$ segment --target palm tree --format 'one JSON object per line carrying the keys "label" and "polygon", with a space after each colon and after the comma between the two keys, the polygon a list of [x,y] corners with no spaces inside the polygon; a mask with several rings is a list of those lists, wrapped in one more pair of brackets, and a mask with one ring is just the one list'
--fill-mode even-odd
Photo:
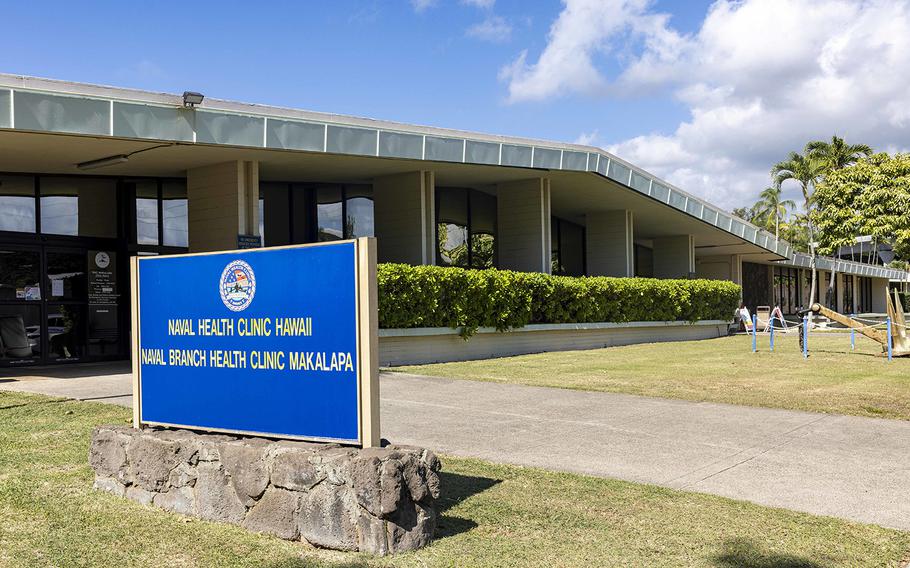
{"label": "palm tree", "polygon": [[861,159],[872,155],[873,151],[870,146],[863,144],[848,145],[842,138],[834,135],[829,143],[819,140],[809,142],[805,148],[806,155],[812,160],[816,161],[819,166],[820,172],[823,176],[830,172],[853,164]]}
{"label": "palm tree", "polygon": [[789,210],[795,208],[795,202],[791,200],[782,200],[782,188],[778,185],[765,188],[761,193],[759,202],[756,205],[760,212],[760,215],[766,220],[766,224],[770,225],[773,220],[775,235],[775,239],[779,240],[780,221],[786,218]]}
{"label": "palm tree", "polygon": [[817,280],[814,228],[809,215],[813,201],[813,196],[815,185],[821,175],[817,162],[804,155],[791,151],[786,159],[774,165],[771,172],[775,187],[780,187],[784,181],[793,180],[799,183],[804,197],[804,207],[807,218],[807,225],[812,273],[809,306],[815,302],[815,291]]}
{"label": "palm tree", "polygon": [[[823,177],[831,172],[853,164],[864,157],[872,156],[873,151],[870,146],[863,144],[855,144],[849,145],[840,137],[833,135],[830,142],[818,140],[807,143],[805,151],[810,160],[817,164],[819,175]],[[836,302],[834,295],[835,273],[832,269],[827,295],[827,303],[832,307]]]}

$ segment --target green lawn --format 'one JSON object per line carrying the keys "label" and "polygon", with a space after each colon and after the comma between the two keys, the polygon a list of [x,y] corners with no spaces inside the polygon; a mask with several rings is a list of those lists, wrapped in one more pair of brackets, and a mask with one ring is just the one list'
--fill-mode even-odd
{"label": "green lawn", "polygon": [[898,566],[910,550],[910,533],[753,505],[728,499],[632,483],[444,457],[442,516],[436,543],[422,551],[388,559],[316,550],[301,544],[248,533],[237,527],[194,520],[91,490],[93,476],[87,464],[88,441],[93,424],[129,422],[130,410],[119,407],[0,392],[0,566],[164,566],[199,567],[266,566],[271,568],[305,566],[698,566],[735,567]]}
{"label": "green lawn", "polygon": [[683,399],[910,420],[910,358],[896,358],[890,363],[882,356],[879,344],[857,334],[856,351],[851,352],[849,333],[815,333],[809,334],[810,357],[806,360],[800,354],[797,334],[775,334],[775,352],[769,352],[769,336],[758,335],[758,353],[751,353],[751,337],[743,335],[709,340],[625,346],[594,350],[544,353],[487,360],[401,367],[395,369],[410,373],[467,379]]}

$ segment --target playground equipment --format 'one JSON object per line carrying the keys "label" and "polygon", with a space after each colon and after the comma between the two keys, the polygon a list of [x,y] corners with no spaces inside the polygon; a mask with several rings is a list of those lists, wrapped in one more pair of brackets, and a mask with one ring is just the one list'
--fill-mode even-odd
{"label": "playground equipment", "polygon": [[[809,313],[819,314],[844,325],[854,331],[860,333],[881,344],[883,352],[890,356],[910,356],[910,338],[908,338],[904,310],[896,290],[893,302],[890,296],[886,293],[887,310],[887,329],[883,330],[864,324],[850,317],[815,303],[807,310],[800,311],[798,315],[803,316]],[[805,354],[804,340],[805,332],[800,337]]]}

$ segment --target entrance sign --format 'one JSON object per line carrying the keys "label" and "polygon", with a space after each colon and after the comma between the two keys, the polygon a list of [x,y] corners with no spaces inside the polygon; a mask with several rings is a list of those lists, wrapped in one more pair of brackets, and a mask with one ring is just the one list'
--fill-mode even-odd
{"label": "entrance sign", "polygon": [[375,239],[365,238],[347,241],[238,251],[132,258],[134,426],[145,424],[373,446],[379,446],[378,397],[378,342]]}

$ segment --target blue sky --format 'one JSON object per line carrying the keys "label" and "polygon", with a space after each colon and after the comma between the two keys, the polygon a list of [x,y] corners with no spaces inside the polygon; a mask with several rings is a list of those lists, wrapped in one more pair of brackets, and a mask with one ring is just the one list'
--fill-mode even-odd
{"label": "blue sky", "polygon": [[[261,3],[199,0],[192,2],[20,2],[4,7],[9,22],[0,38],[0,71],[169,92],[197,90],[214,97],[494,133],[594,144],[615,152],[697,194],[730,208],[749,200],[763,188],[769,163],[812,138],[847,132],[871,136],[881,128],[855,128],[856,116],[839,112],[835,100],[830,111],[796,126],[784,111],[802,114],[806,109],[780,95],[783,89],[800,87],[793,71],[819,61],[831,39],[864,14],[846,11],[842,20],[816,14],[811,1],[776,5],[784,0],[748,0],[740,5],[706,1],[590,0],[543,1],[491,0],[413,0]],[[816,27],[814,41],[794,41],[793,53],[779,58],[779,40],[761,28],[765,15],[776,28],[790,15]],[[899,128],[893,128],[876,139],[857,140],[880,146],[906,147]],[[742,53],[723,54],[731,39],[716,30],[728,28],[742,36]],[[725,134],[743,127],[743,137],[714,134],[718,144],[704,143],[715,127]],[[746,118],[776,125],[767,132],[741,122]],[[894,13],[880,9],[875,22],[900,20]],[[903,102],[897,88],[882,104]],[[706,116],[716,116],[723,124],[704,123]],[[895,123],[895,113],[875,120]],[[766,72],[768,84],[753,80]],[[826,68],[821,63],[817,74],[825,79]],[[892,2],[890,8],[906,8],[903,2]],[[752,56],[768,50],[767,58]]]}
{"label": "blue sky", "polygon": [[[561,2],[498,1],[491,9],[445,0],[419,11],[407,0],[358,2],[272,2],[268,8],[251,9],[249,2],[208,1],[147,3],[137,2],[48,2],[39,10],[34,3],[20,2],[6,8],[18,25],[4,28],[0,67],[5,72],[164,91],[196,90],[222,98],[504,134],[573,141],[583,132],[599,129],[610,142],[679,122],[686,108],[661,96],[604,102],[585,97],[517,105],[505,104],[506,85],[497,78],[499,70],[523,49],[538,53],[545,46],[547,30],[562,8]],[[492,15],[508,20],[512,29],[509,40],[494,41],[472,37],[466,30]],[[707,2],[662,2],[690,26],[703,18]]]}

